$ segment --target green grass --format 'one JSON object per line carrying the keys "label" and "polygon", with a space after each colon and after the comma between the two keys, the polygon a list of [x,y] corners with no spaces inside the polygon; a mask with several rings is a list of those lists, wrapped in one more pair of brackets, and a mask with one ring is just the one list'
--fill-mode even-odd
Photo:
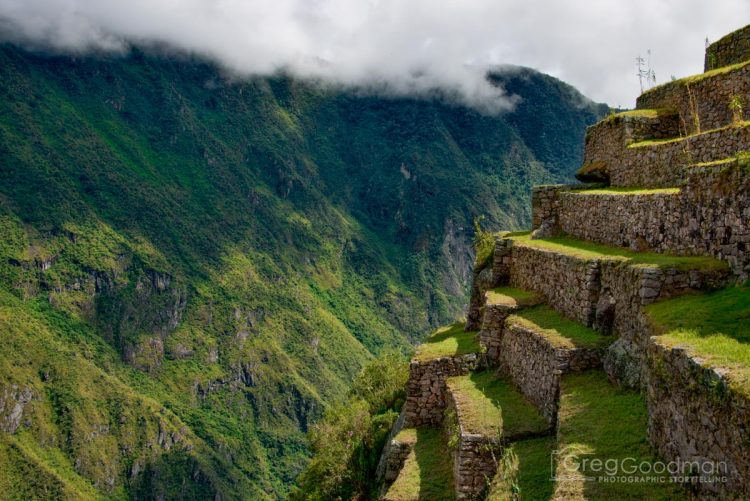
{"label": "green grass", "polygon": [[730,369],[727,378],[731,387],[746,395],[750,395],[750,288],[747,284],[709,293],[684,296],[667,301],[649,305],[646,310],[651,322],[660,334],[659,339],[670,346],[684,346],[690,354],[698,357],[706,364]]}
{"label": "green grass", "polygon": [[417,428],[417,440],[402,469],[397,478],[387,491],[384,499],[392,501],[446,501],[455,499],[453,484],[452,463],[445,436],[442,430],[430,428]]}
{"label": "green grass", "polygon": [[611,188],[599,189],[591,189],[573,190],[569,192],[578,195],[671,195],[680,193],[680,188],[670,188],[648,189],[633,187],[609,187]]}
{"label": "green grass", "polygon": [[667,139],[658,139],[646,140],[632,143],[628,145],[628,148],[637,148],[655,146],[683,141],[698,136],[725,130],[728,130],[732,128],[742,128],[750,126],[750,121],[742,121],[742,122],[730,124],[725,126],[693,133],[694,134]]}
{"label": "green grass", "polygon": [[471,353],[479,353],[480,349],[476,332],[465,332],[463,323],[459,322],[449,326],[443,327],[437,330],[420,345],[417,348],[414,358],[415,360],[424,361],[449,356],[456,356]]}
{"label": "green grass", "polygon": [[539,501],[551,499],[554,489],[554,483],[552,482],[551,459],[557,443],[555,436],[547,436],[514,442],[505,450],[498,472],[494,478],[487,497],[487,501]]}
{"label": "green grass", "polygon": [[417,428],[403,428],[393,439],[397,442],[414,444],[417,440]]}
{"label": "green grass", "polygon": [[612,340],[581,324],[568,319],[546,305],[540,305],[532,308],[525,309],[508,317],[506,322],[519,325],[533,330],[543,335],[552,344],[557,347],[570,349],[579,348],[605,348]]}
{"label": "green grass", "polygon": [[514,240],[515,245],[556,252],[585,260],[594,260],[598,259],[617,260],[621,261],[625,264],[635,266],[651,266],[661,268],[672,268],[680,270],[690,270],[694,269],[709,270],[727,270],[728,266],[725,262],[709,257],[694,257],[672,256],[663,254],[644,252],[635,252],[619,247],[615,247],[567,237],[559,237],[547,239],[540,239],[532,240],[529,234],[520,234],[509,238]]}
{"label": "green grass", "polygon": [[714,69],[707,72],[697,74],[682,78],[659,85],[645,91],[642,95],[646,95],[664,87],[671,86],[682,86],[697,83],[706,79],[729,73],[747,66],[750,62],[748,61],[744,61],[739,63]]}
{"label": "green grass", "polygon": [[487,304],[498,304],[512,307],[531,306],[539,303],[543,301],[543,297],[537,292],[511,287],[499,287],[486,292],[486,300]]}
{"label": "green grass", "polygon": [[658,117],[666,115],[672,115],[676,114],[675,109],[635,109],[611,114],[602,120],[602,122],[609,122],[625,117],[659,118]]}
{"label": "green grass", "polygon": [[[667,483],[646,483],[604,482],[602,478],[613,478],[605,472],[582,467],[579,472],[564,468],[563,464],[571,464],[577,459],[623,460],[632,457],[636,465],[644,461],[653,461],[657,458],[648,444],[647,433],[647,411],[643,396],[638,393],[624,390],[611,385],[603,371],[590,371],[585,373],[565,376],[562,381],[559,414],[558,434],[557,477],[568,476],[569,480],[558,480],[555,487],[555,499],[669,500],[682,499],[686,497],[678,486]],[[617,470],[615,476],[626,474],[628,470]],[[637,472],[632,477],[641,478],[654,474],[643,475]],[[595,479],[584,480],[582,473]]]}
{"label": "green grass", "polygon": [[448,378],[446,384],[458,406],[458,419],[466,432],[494,438],[504,437],[510,440],[529,435],[536,435],[546,432],[549,427],[537,410],[509,381],[496,375],[494,371],[487,370],[463,376]]}

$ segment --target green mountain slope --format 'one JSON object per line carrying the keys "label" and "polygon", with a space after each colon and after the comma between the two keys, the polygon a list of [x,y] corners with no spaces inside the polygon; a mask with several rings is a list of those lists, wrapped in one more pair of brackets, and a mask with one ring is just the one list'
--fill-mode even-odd
{"label": "green mountain slope", "polygon": [[304,434],[310,422],[345,394],[354,375],[372,355],[392,347],[405,352],[430,327],[460,314],[470,270],[471,220],[482,212],[490,226],[512,228],[526,223],[529,186],[570,177],[581,159],[577,149],[553,154],[536,150],[530,132],[519,126],[544,109],[544,133],[559,134],[561,146],[579,141],[584,127],[604,112],[558,81],[529,71],[501,78],[524,99],[515,114],[492,118],[442,101],[369,97],[281,77],[238,82],[223,77],[213,66],[186,58],[149,55],[137,50],[124,57],[52,57],[0,45],[0,468],[0,490],[19,496],[82,498],[173,497],[275,498],[283,495],[309,456]]}

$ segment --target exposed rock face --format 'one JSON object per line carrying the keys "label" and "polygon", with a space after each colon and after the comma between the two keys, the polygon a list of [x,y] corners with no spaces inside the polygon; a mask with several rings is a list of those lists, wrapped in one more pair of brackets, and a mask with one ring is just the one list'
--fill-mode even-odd
{"label": "exposed rock face", "polygon": [[3,388],[0,397],[0,430],[7,433],[15,433],[21,425],[26,406],[30,404],[34,398],[34,392],[29,388],[22,388],[15,384]]}

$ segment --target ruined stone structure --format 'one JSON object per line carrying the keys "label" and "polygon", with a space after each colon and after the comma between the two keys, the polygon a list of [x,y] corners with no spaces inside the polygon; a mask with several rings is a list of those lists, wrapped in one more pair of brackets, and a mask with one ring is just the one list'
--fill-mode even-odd
{"label": "ruined stone structure", "polygon": [[[730,369],[713,363],[688,346],[669,344],[649,315],[651,305],[690,294],[697,294],[745,283],[750,277],[750,123],[746,109],[750,106],[750,25],[707,47],[706,73],[668,83],[648,91],[637,100],[636,110],[615,114],[590,127],[586,134],[584,163],[577,177],[594,185],[537,186],[532,193],[532,233],[499,233],[492,258],[475,269],[466,330],[478,330],[476,352],[411,363],[404,426],[440,426],[461,431],[451,449],[456,499],[472,499],[486,495],[492,477],[501,465],[497,459],[514,439],[506,430],[498,436],[479,436],[464,431],[468,412],[458,404],[450,378],[489,367],[508,380],[548,424],[547,433],[554,433],[560,412],[561,388],[566,376],[598,368],[612,384],[644,395],[649,424],[643,433],[662,460],[687,463],[702,481],[689,483],[684,492],[700,499],[750,499],[750,388],[738,387]],[[404,446],[392,441],[383,453],[394,464],[403,465]],[[703,465],[721,465],[720,481],[706,481]]]}

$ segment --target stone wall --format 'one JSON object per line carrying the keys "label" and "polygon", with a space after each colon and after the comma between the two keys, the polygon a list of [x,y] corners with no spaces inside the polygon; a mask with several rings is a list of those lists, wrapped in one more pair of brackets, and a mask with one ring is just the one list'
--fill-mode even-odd
{"label": "stone wall", "polygon": [[687,183],[680,193],[633,195],[614,195],[559,192],[559,214],[556,219],[562,232],[581,239],[638,250],[645,250],[678,255],[709,255],[727,261],[738,278],[745,281],[750,275],[750,173],[735,161],[726,164],[723,168],[711,167],[691,169]]}
{"label": "stone wall", "polygon": [[708,46],[706,50],[704,64],[704,71],[708,71],[725,66],[736,64],[750,59],[750,25],[729,34]]}
{"label": "stone wall", "polygon": [[666,83],[645,92],[637,99],[636,108],[641,109],[659,109],[666,108],[673,109],[679,113],[681,130],[687,134],[714,129],[733,123],[735,117],[729,105],[735,96],[740,98],[744,105],[744,119],[747,119],[750,108],[750,63],[727,72],[719,72],[718,74],[688,78]]}
{"label": "stone wall", "polygon": [[673,187],[681,185],[685,175],[685,167],[692,164],[722,160],[734,156],[737,152],[750,150],[750,126],[745,124],[741,126],[732,126],[688,137],[684,139],[666,142],[648,143],[627,147],[623,144],[619,151],[614,149],[607,155],[602,153],[602,162],[606,164],[611,186],[628,187],[636,186],[644,188]]}
{"label": "stone wall", "polygon": [[[511,285],[543,294],[549,306],[571,319],[593,328],[604,334],[616,334],[619,338],[607,354],[605,369],[613,380],[629,386],[639,386],[643,384],[644,353],[648,338],[643,328],[643,306],[691,291],[724,287],[730,280],[729,269],[701,271],[626,265],[620,260],[610,258],[586,260],[552,251],[514,245],[512,249],[512,264]],[[504,354],[507,332],[501,337],[499,350],[501,363]]]}
{"label": "stone wall", "polygon": [[409,369],[409,378],[407,382],[407,395],[404,407],[404,427],[433,426],[438,426],[442,423],[445,406],[445,380],[449,377],[463,375],[482,368],[485,366],[483,358],[477,354],[467,354],[453,357],[446,357],[425,361],[411,361]]}
{"label": "stone wall", "polygon": [[655,337],[649,348],[648,366],[649,376],[647,399],[649,414],[649,439],[667,461],[697,462],[704,473],[711,473],[709,466],[719,464],[717,470],[728,478],[726,482],[706,482],[693,485],[701,498],[715,497],[730,499],[750,499],[750,400],[729,387],[727,380],[721,371],[707,367],[688,355],[684,349],[664,346]]}
{"label": "stone wall", "polygon": [[449,420],[446,427],[449,439],[453,446],[451,451],[453,466],[453,474],[457,500],[480,499],[497,471],[498,461],[502,454],[502,445],[500,437],[488,437],[483,435],[467,433],[460,424],[459,410],[450,392],[447,393],[447,402],[446,415]]}
{"label": "stone wall", "polygon": [[516,308],[500,304],[489,304],[485,306],[482,325],[479,335],[480,345],[484,347],[486,351],[485,355],[489,365],[494,366],[498,363],[501,346],[501,340],[504,330],[505,319],[516,310]]}
{"label": "stone wall", "polygon": [[508,283],[510,272],[510,245],[503,239],[497,239],[495,243],[495,247],[491,261],[481,268],[475,268],[473,275],[471,294],[469,304],[467,311],[467,319],[465,327],[465,331],[471,331],[480,330],[483,318],[484,296],[486,291],[491,289]]}
{"label": "stone wall", "polygon": [[599,169],[607,169],[609,165],[618,162],[625,146],[632,143],[652,139],[666,139],[680,136],[680,121],[677,112],[663,110],[654,116],[626,114],[618,114],[607,118],[589,127],[585,137],[585,145],[583,165],[588,166],[600,164]]}
{"label": "stone wall", "polygon": [[500,369],[510,376],[514,383],[530,402],[534,404],[552,427],[556,420],[559,397],[560,379],[564,373],[581,371],[600,366],[602,354],[600,350],[588,349],[570,349],[555,347],[542,335],[526,327],[509,322],[501,339],[500,358]]}
{"label": "stone wall", "polygon": [[566,316],[587,325],[592,324],[598,299],[599,266],[597,261],[587,261],[550,251],[517,246],[512,246],[512,259],[511,286],[536,291],[544,295],[551,306]]}

